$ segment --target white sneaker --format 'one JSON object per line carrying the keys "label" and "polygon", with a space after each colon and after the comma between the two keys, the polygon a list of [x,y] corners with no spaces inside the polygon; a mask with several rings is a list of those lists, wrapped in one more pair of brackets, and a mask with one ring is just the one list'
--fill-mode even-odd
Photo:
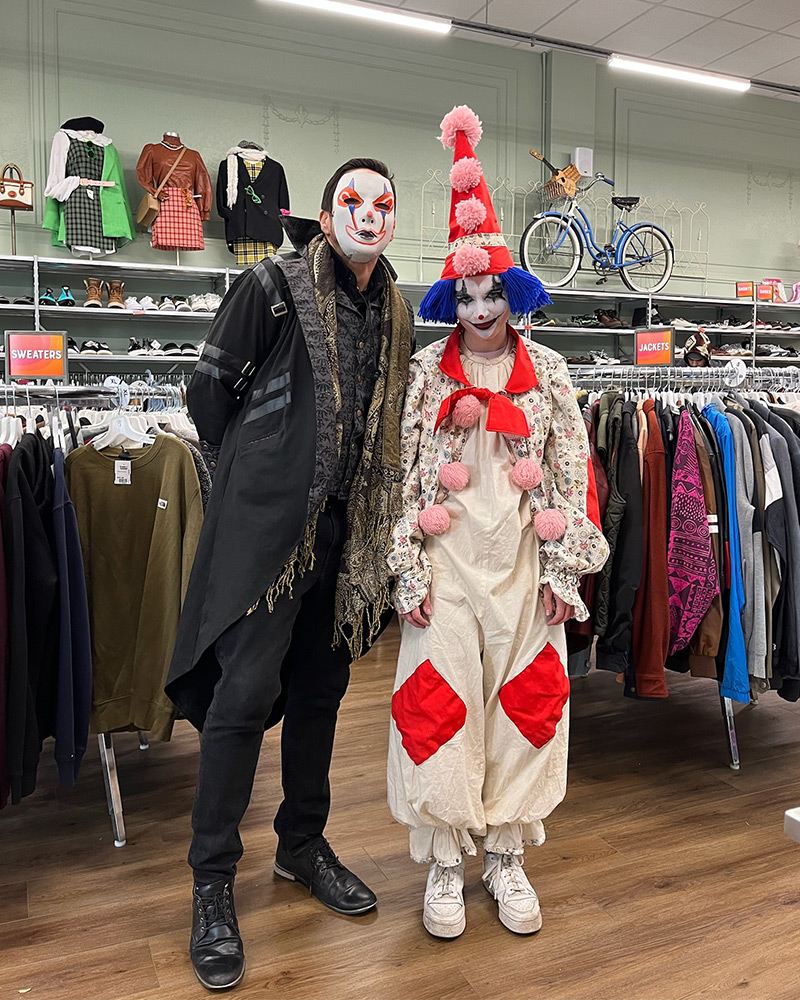
{"label": "white sneaker", "polygon": [[434,862],[430,866],[425,893],[423,911],[423,925],[430,934],[443,938],[455,938],[462,934],[466,926],[465,904],[463,895],[464,883],[464,865],[463,860],[458,866],[446,867]]}
{"label": "white sneaker", "polygon": [[142,311],[143,307],[140,301],[135,296],[129,296],[124,301],[125,309],[129,311]]}
{"label": "white sneaker", "polygon": [[154,299],[150,295],[144,296],[140,299],[140,305],[143,310],[148,311],[158,311],[158,306]]}
{"label": "white sneaker", "polygon": [[192,311],[201,312],[206,312],[210,311],[207,302],[207,296],[204,294],[198,294],[189,296],[189,304]]}
{"label": "white sneaker", "polygon": [[172,312],[176,311],[175,302],[169,297],[163,295],[157,307],[159,311],[166,312]]}
{"label": "white sneaker", "polygon": [[538,898],[524,871],[522,856],[485,852],[483,881],[486,888],[498,902],[499,918],[502,924],[514,933],[521,934],[532,934],[542,927],[542,917]]}
{"label": "white sneaker", "polygon": [[692,323],[681,317],[675,317],[670,321],[672,326],[679,329],[697,329],[697,324]]}
{"label": "white sneaker", "polygon": [[150,349],[148,353],[152,355],[164,355],[164,351],[161,344],[157,340],[153,340],[149,342]]}
{"label": "white sneaker", "polygon": [[222,301],[222,297],[215,293],[208,293],[205,297],[208,311],[213,312],[217,310]]}

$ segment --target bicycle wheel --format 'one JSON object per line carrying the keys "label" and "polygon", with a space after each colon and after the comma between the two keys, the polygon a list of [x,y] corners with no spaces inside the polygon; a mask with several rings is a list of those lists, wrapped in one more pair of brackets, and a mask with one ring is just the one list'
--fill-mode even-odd
{"label": "bicycle wheel", "polygon": [[621,277],[630,290],[641,292],[654,293],[660,291],[671,277],[674,265],[674,248],[668,236],[661,230],[649,224],[644,224],[633,229],[623,237],[619,251],[619,258],[625,266],[620,268]]}
{"label": "bicycle wheel", "polygon": [[530,222],[522,236],[520,244],[520,259],[523,267],[538,277],[546,287],[563,287],[571,281],[578,269],[582,255],[581,241],[571,224],[562,218],[555,216],[539,216]]}

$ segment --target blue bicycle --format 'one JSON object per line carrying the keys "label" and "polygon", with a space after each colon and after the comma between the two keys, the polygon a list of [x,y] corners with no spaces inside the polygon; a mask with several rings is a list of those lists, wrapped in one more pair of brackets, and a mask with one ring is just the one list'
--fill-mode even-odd
{"label": "blue bicycle", "polygon": [[546,287],[565,287],[574,277],[581,265],[584,250],[588,250],[595,272],[600,276],[598,284],[604,283],[610,274],[617,272],[630,290],[650,294],[660,291],[672,275],[674,264],[674,248],[669,236],[662,228],[651,223],[641,222],[629,226],[623,221],[625,213],[633,210],[639,203],[639,197],[612,197],[612,204],[621,210],[610,243],[600,247],[595,240],[590,221],[578,203],[579,198],[601,181],[613,187],[615,182],[598,172],[590,183],[582,188],[577,187],[574,167],[559,171],[532,149],[531,154],[546,164],[554,175],[544,188],[552,198],[566,196],[567,202],[563,212],[550,211],[539,214],[526,227],[520,242],[520,259],[523,267],[537,275]]}

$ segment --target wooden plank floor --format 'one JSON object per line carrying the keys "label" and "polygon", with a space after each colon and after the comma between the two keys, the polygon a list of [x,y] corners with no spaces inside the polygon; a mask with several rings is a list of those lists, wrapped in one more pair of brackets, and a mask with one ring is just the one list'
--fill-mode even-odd
{"label": "wooden plank floor", "polygon": [[[357,668],[343,709],[332,777],[334,800],[328,835],[340,855],[380,896],[378,912],[356,919],[338,918],[297,887],[271,874],[275,838],[270,825],[278,801],[277,740],[275,732],[266,738],[253,800],[242,831],[247,850],[237,884],[237,901],[248,957],[248,976],[234,995],[243,1000],[534,1000],[798,1000],[800,989],[800,847],[782,837],[783,810],[800,804],[800,709],[771,694],[737,714],[743,770],[735,775],[726,765],[724,736],[715,684],[672,675],[667,703],[633,703],[624,699],[614,676],[598,673],[574,683],[570,782],[567,798],[548,823],[548,844],[528,853],[527,868],[543,902],[544,928],[533,938],[517,938],[497,923],[495,904],[480,885],[479,861],[470,858],[467,873],[468,931],[454,943],[429,938],[420,922],[425,870],[407,859],[405,830],[393,823],[384,802],[388,707],[398,635],[393,629]],[[0,814],[0,1000],[186,1000],[207,995],[194,980],[187,956],[190,880],[185,863],[198,745],[193,729],[181,722],[171,743],[142,753],[133,734],[116,737],[129,840],[125,849],[113,848],[96,748],[92,743],[77,790],[58,793],[47,747],[37,794]]]}

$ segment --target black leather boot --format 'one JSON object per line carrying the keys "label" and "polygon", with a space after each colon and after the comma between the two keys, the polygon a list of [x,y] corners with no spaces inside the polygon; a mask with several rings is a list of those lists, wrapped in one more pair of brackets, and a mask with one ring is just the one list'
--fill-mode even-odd
{"label": "black leather boot", "polygon": [[289,880],[301,882],[322,903],[339,914],[356,915],[368,912],[377,905],[377,897],[359,878],[341,863],[324,837],[317,837],[297,853],[291,854],[279,844],[276,854],[274,869],[277,874]]}
{"label": "black leather boot", "polygon": [[241,982],[245,971],[244,951],[234,907],[233,880],[222,879],[208,884],[195,883],[193,893],[193,920],[190,944],[190,955],[195,974],[202,985],[210,990],[224,990],[235,986]]}

